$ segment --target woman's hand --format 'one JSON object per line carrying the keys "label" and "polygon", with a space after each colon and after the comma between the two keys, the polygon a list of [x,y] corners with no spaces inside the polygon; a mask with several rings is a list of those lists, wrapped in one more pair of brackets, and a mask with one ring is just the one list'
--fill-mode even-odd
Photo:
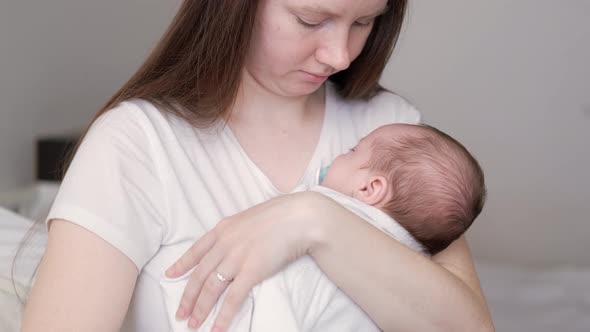
{"label": "woman's hand", "polygon": [[314,193],[301,192],[277,197],[232,216],[223,219],[214,228],[201,238],[165,272],[168,278],[176,278],[188,272],[191,268],[195,267],[184,292],[176,315],[178,319],[185,319],[191,316],[189,327],[196,328],[204,322],[222,293],[228,288],[227,293],[214,325],[214,331],[225,331],[230,325],[233,318],[245,300],[250,290],[257,284],[270,277],[307,252],[313,244],[313,230],[307,222],[306,214],[313,200]]}

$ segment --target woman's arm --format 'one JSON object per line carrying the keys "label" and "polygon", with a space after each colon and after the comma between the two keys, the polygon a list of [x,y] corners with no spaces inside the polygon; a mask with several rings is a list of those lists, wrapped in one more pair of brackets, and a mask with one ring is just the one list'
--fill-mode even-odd
{"label": "woman's arm", "polygon": [[326,207],[337,204],[321,194],[311,201],[319,205],[309,211],[323,211],[324,215],[310,218],[323,221],[316,224],[315,240],[311,247],[310,254],[325,273],[349,296],[385,331],[493,331],[492,321],[472,261],[466,241],[462,237],[448,248],[430,260],[412,251],[365,222],[359,222],[359,217],[340,206]]}
{"label": "woman's arm", "polygon": [[[179,277],[195,267],[179,304],[177,319],[189,319],[189,327],[198,327],[205,319],[226,287],[227,293],[215,322],[220,331],[226,331],[249,291],[257,284],[284,268],[292,261],[309,253],[325,273],[371,317],[380,328],[387,331],[493,331],[493,326],[464,240],[460,240],[434,258],[434,262],[408,249],[326,196],[315,192],[304,192],[277,197],[222,220],[218,225],[195,243],[167,272],[169,278]],[[233,281],[229,284],[217,279],[216,272]]]}
{"label": "woman's arm", "polygon": [[129,304],[138,273],[137,268],[126,256],[96,235],[79,226],[63,220],[52,220],[46,250],[27,304],[22,323],[22,331],[119,331]]}

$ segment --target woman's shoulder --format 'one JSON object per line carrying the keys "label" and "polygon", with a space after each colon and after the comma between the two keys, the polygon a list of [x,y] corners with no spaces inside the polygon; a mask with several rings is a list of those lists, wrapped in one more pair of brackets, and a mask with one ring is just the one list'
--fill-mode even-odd
{"label": "woman's shoulder", "polygon": [[169,121],[161,110],[152,103],[144,99],[132,98],[120,102],[104,112],[94,121],[93,126],[103,126],[105,125],[123,127],[127,128],[131,125],[144,125],[150,123],[155,123],[163,121]]}
{"label": "woman's shoulder", "polygon": [[129,140],[135,140],[143,138],[148,138],[166,142],[174,139],[174,137],[194,135],[195,128],[185,120],[161,108],[148,100],[137,98],[132,98],[120,102],[109,109],[96,118],[92,124],[89,132],[94,131],[99,131],[103,133],[122,135],[127,136]]}

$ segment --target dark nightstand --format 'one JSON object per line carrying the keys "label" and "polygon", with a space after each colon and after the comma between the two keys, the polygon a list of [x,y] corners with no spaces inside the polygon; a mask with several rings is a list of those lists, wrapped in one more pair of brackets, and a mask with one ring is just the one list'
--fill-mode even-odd
{"label": "dark nightstand", "polygon": [[40,181],[61,181],[62,174],[62,170],[65,160],[69,153],[75,146],[79,138],[79,135],[71,135],[67,136],[48,136],[37,139],[36,146],[36,178]]}

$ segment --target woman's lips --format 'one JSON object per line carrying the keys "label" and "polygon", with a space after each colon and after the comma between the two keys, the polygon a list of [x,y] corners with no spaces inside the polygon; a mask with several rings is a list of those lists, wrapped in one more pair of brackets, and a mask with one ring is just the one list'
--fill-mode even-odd
{"label": "woman's lips", "polygon": [[304,74],[305,79],[311,82],[320,83],[326,80],[329,76],[330,75],[320,75],[311,73],[304,71],[301,72]]}

